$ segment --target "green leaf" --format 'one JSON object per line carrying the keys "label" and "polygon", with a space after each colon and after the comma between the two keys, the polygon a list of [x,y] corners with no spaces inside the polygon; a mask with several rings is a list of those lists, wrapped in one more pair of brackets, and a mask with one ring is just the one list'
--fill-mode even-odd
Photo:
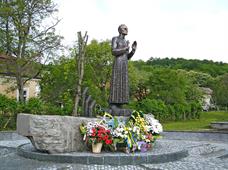
{"label": "green leaf", "polygon": [[116,117],[114,117],[114,129],[118,127],[118,121]]}

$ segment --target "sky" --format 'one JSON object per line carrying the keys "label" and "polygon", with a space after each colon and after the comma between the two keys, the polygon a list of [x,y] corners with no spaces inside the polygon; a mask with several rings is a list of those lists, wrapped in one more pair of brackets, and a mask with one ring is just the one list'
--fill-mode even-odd
{"label": "sky", "polygon": [[64,37],[63,45],[72,46],[76,40],[78,31],[88,31],[89,40],[95,39],[99,41],[106,40],[118,35],[118,26],[121,24],[126,24],[129,31],[126,38],[131,43],[136,40],[138,45],[137,50],[132,59],[137,60],[141,59],[145,61],[152,57],[162,58],[166,57],[173,58],[198,59],[202,60],[204,59],[216,61],[220,61],[228,63],[228,0],[55,0],[59,8],[58,17],[62,19],[57,28],[57,33]]}

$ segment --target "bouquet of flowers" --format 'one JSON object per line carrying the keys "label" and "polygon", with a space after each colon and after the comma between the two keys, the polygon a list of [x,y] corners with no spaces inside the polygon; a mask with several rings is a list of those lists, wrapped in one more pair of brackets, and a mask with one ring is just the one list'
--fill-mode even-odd
{"label": "bouquet of flowers", "polygon": [[154,120],[153,122],[145,119],[143,112],[133,111],[131,117],[126,121],[125,122],[117,119],[116,117],[112,117],[112,116],[106,113],[104,117],[109,117],[109,119],[104,119],[105,124],[107,124],[109,129],[110,129],[113,139],[113,145],[115,149],[113,150],[118,150],[119,145],[120,146],[125,146],[125,152],[128,152],[138,150],[144,152],[151,148],[156,138],[155,139],[154,135],[159,135],[159,134],[162,130],[155,132],[159,132],[156,134],[154,133],[155,129],[154,128],[155,125],[151,123],[154,123],[156,119],[152,119]]}
{"label": "bouquet of flowers", "polygon": [[[133,139],[136,144],[136,149],[141,151],[144,152],[152,148],[152,143],[154,143],[155,139],[152,132],[148,122],[145,120],[144,115],[142,112],[133,111],[133,112],[127,124],[128,126],[133,127],[132,130],[132,135]],[[134,151],[134,148],[131,150]]]}
{"label": "bouquet of flowers", "polygon": [[104,125],[100,124],[102,123],[93,122],[89,122],[86,126],[83,124],[80,126],[80,130],[83,135],[84,135],[83,140],[87,143],[94,143],[94,144],[98,143],[102,143],[108,145],[112,144],[112,136],[109,129]]}
{"label": "bouquet of flowers", "polygon": [[81,132],[84,136],[83,139],[86,143],[90,143],[94,144],[98,143],[102,143],[109,146],[115,151],[121,148],[125,148],[125,152],[129,153],[130,151],[135,152],[133,151],[140,150],[141,152],[145,152],[152,148],[152,143],[154,143],[156,139],[162,131],[162,125],[150,114],[144,114],[139,111],[133,111],[131,117],[126,120],[117,119],[117,117],[112,117],[109,113],[104,113],[103,119],[99,123],[95,122],[90,122],[86,125],[82,124],[80,127]]}

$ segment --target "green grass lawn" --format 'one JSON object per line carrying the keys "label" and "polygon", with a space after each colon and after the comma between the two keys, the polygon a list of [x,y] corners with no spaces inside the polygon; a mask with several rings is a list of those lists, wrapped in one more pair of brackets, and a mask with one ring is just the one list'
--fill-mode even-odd
{"label": "green grass lawn", "polygon": [[201,114],[201,118],[198,120],[194,120],[180,121],[166,122],[162,123],[163,127],[165,131],[170,130],[192,130],[196,131],[207,130],[211,129],[210,124],[211,122],[218,121],[228,121],[228,112],[216,111],[213,111],[209,112],[202,112]]}

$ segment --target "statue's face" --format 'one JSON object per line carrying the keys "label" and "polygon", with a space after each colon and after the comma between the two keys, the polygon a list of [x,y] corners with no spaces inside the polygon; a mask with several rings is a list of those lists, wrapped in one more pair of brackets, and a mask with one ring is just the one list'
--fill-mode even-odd
{"label": "statue's face", "polygon": [[121,25],[119,28],[119,33],[125,35],[129,34],[128,33],[128,29],[126,25]]}

